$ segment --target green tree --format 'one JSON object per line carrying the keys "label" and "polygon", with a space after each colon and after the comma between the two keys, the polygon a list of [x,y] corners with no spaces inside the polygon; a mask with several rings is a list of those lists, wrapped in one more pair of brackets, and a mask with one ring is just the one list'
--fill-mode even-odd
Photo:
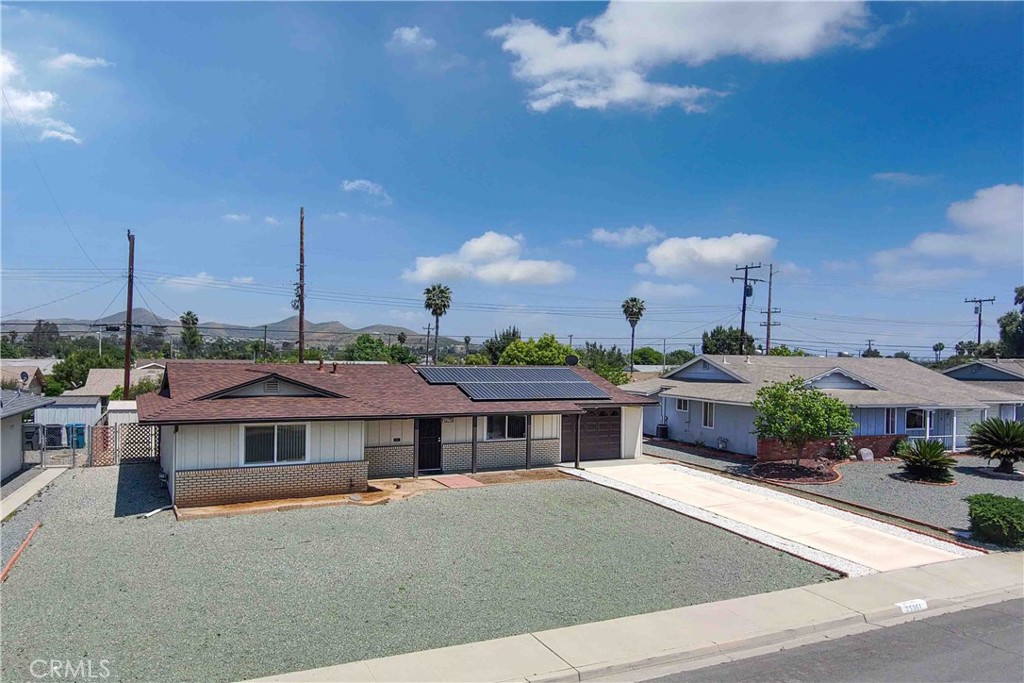
{"label": "green tree", "polygon": [[638,323],[645,311],[645,302],[637,297],[629,297],[622,302],[621,309],[631,328],[630,367],[630,371],[633,372],[635,362],[634,357],[635,335],[635,330]]}
{"label": "green tree", "polygon": [[21,358],[23,354],[23,349],[19,346],[5,337],[0,338],[0,358],[10,359]]}
{"label": "green tree", "polygon": [[343,348],[340,355],[343,360],[360,361],[391,361],[391,351],[385,343],[375,336],[367,334],[360,334],[355,341]]}
{"label": "green tree", "polygon": [[184,353],[187,358],[196,358],[202,349],[203,342],[203,338],[198,328],[199,322],[198,316],[190,310],[180,316],[179,321],[181,326],[180,337]]}
{"label": "green tree", "polygon": [[878,349],[874,348],[868,348],[862,352],[861,356],[865,358],[878,358],[882,357],[882,353]]}
{"label": "green tree", "polygon": [[482,353],[477,353],[473,354],[469,354],[465,359],[465,364],[472,366],[482,366],[491,365],[490,357],[486,354]]}
{"label": "green tree", "polygon": [[415,363],[417,358],[410,350],[401,344],[399,344],[388,347],[389,358],[388,359],[391,364],[408,364]]}
{"label": "green tree", "polygon": [[893,354],[893,358],[897,358],[902,359],[911,360],[911,353],[904,351],[898,351]]}
{"label": "green tree", "polygon": [[[434,348],[434,362],[436,365],[438,358],[439,330],[440,318],[447,313],[451,305],[451,301],[452,293],[450,288],[440,283],[436,283],[424,289],[424,308],[430,311],[435,320],[434,333],[435,337]],[[429,337],[428,339],[428,354],[429,352]]]}
{"label": "green tree", "polygon": [[778,344],[770,348],[767,355],[772,356],[790,356],[805,357],[811,355],[801,349],[797,348],[790,349],[786,344]]}
{"label": "green tree", "polygon": [[490,359],[490,364],[498,364],[501,356],[509,344],[515,340],[521,339],[520,332],[516,326],[511,326],[499,333],[495,331],[494,335],[483,343],[483,352],[487,354]]}
{"label": "green tree", "polygon": [[471,337],[467,335],[468,336],[464,336],[463,341],[464,341],[465,351],[465,352],[467,356],[470,352]]}
{"label": "green tree", "polygon": [[124,361],[123,349],[116,348],[104,353],[102,358],[96,349],[76,351],[54,365],[52,374],[52,378],[61,385],[63,390],[78,388],[84,385],[87,379],[89,370],[93,368],[114,368],[123,367]]}
{"label": "green tree", "polygon": [[499,365],[564,365],[566,357],[574,352],[571,347],[559,343],[553,334],[544,334],[536,341],[532,338],[525,341],[520,339],[514,340],[506,347],[499,360]]}
{"label": "green tree", "polygon": [[710,355],[749,355],[754,353],[754,338],[748,334],[743,334],[738,328],[717,326],[710,332],[704,332],[702,336],[702,353]]}
{"label": "green tree", "polygon": [[59,327],[54,323],[39,320],[36,324],[31,332],[26,339],[27,346],[29,351],[33,357],[46,357],[53,356],[56,352],[60,344]]}
{"label": "green tree", "polygon": [[668,353],[666,360],[666,364],[674,366],[681,365],[693,359],[696,355],[691,352],[683,349],[677,349]]}
{"label": "green tree", "polygon": [[407,336],[405,332],[399,332],[397,336],[397,340],[399,345],[404,346],[407,340]]}
{"label": "green tree", "polygon": [[935,354],[936,364],[940,361],[941,352],[945,349],[945,345],[941,342],[937,342],[937,343],[933,345],[932,349]]}
{"label": "green tree", "polygon": [[633,353],[634,363],[640,365],[661,365],[664,361],[664,357],[662,353],[650,347],[645,347],[637,348]]}
{"label": "green tree", "polygon": [[53,377],[51,376],[46,377],[46,382],[44,388],[44,395],[50,397],[58,396],[62,394],[64,390],[63,385]]}
{"label": "green tree", "polygon": [[[154,392],[160,390],[160,383],[156,380],[152,378],[144,377],[132,384],[129,396],[133,399],[142,394]],[[124,396],[123,387],[118,384],[111,393],[110,400],[123,400]]]}
{"label": "green tree", "polygon": [[777,382],[759,388],[752,406],[755,410],[754,430],[759,439],[777,439],[784,445],[796,450],[796,461],[799,466],[806,445],[813,440],[834,437],[850,437],[857,425],[853,420],[849,409],[843,402],[805,384],[804,379],[795,376],[786,382]]}
{"label": "green tree", "polygon": [[1001,354],[1005,357],[1019,358],[1024,356],[1024,314],[1017,310],[1012,310],[999,317],[997,322],[1000,330],[1000,346]]}
{"label": "green tree", "polygon": [[584,346],[575,350],[580,359],[580,364],[596,373],[610,382],[617,385],[625,384],[629,378],[623,369],[626,363],[624,354],[614,345],[608,349],[599,344],[587,341]]}

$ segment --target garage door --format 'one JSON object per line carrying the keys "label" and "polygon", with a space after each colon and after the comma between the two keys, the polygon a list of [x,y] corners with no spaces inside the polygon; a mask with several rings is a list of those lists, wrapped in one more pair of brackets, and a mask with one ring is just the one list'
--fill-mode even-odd
{"label": "garage door", "polygon": [[580,433],[580,460],[612,459],[621,457],[621,417],[619,408],[602,408],[590,410],[581,417]]}

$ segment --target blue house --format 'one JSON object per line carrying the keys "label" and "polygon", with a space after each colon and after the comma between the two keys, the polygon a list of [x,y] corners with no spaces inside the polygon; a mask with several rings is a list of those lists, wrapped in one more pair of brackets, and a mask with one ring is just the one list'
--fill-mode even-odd
{"label": "blue house", "polygon": [[759,443],[753,432],[754,411],[752,404],[760,387],[796,376],[805,380],[808,387],[815,387],[847,404],[857,425],[853,445],[885,450],[898,438],[939,440],[950,450],[965,449],[970,426],[1005,405],[1023,405],[1024,399],[984,386],[961,382],[907,360],[890,358],[834,358],[762,356],[699,356],[664,376],[622,386],[624,390],[658,399],[658,405],[644,407],[643,432],[649,436],[662,435],[677,441],[707,445],[740,454],[758,455]]}
{"label": "blue house", "polygon": [[974,387],[990,389],[1010,396],[1016,401],[998,405],[998,417],[1008,420],[1024,421],[1024,385],[1024,359],[979,359],[973,362],[951,368],[943,372],[946,376],[965,382]]}

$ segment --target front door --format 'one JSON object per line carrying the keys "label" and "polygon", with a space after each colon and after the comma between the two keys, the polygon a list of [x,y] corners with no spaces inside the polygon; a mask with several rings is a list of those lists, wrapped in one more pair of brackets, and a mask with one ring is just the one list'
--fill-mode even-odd
{"label": "front door", "polygon": [[419,419],[418,424],[418,469],[422,471],[441,470],[441,419]]}
{"label": "front door", "polygon": [[580,417],[577,415],[561,415],[561,462],[574,462],[576,457],[577,433],[577,427]]}

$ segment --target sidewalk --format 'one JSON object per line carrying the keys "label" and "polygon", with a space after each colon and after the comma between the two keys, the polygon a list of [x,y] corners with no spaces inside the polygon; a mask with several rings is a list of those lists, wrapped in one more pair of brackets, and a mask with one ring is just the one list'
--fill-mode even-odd
{"label": "sidewalk", "polygon": [[258,681],[398,681],[580,681],[676,664],[790,642],[794,639],[827,631],[858,632],[945,612],[1018,598],[1024,593],[1024,553],[997,553],[765,594],[523,635],[267,677]]}
{"label": "sidewalk", "polygon": [[606,466],[602,463],[592,463],[584,470],[569,473],[592,482],[628,493],[852,576],[917,566],[984,554],[979,551],[809,500],[675,464],[640,464]]}
{"label": "sidewalk", "polygon": [[50,467],[45,469],[38,475],[34,477],[27,483],[0,500],[0,520],[4,519],[10,514],[16,510],[68,469],[64,467]]}

